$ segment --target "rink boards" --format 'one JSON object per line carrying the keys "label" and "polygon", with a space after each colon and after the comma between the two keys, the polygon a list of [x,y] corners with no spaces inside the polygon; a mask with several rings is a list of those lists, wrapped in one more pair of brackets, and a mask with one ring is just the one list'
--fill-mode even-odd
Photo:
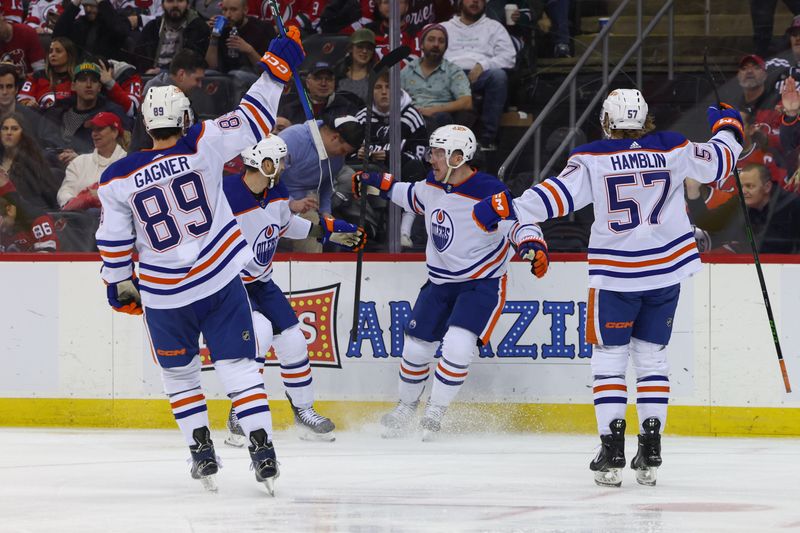
{"label": "rink boards", "polygon": [[[161,392],[159,370],[152,357],[141,319],[109,311],[96,257],[80,255],[61,260],[5,256],[0,261],[0,276],[6,281],[0,311],[3,333],[0,337],[0,425],[144,427],[174,427],[174,420]],[[752,264],[707,263],[701,273],[684,282],[669,349],[671,392],[669,432],[698,435],[800,435],[800,393],[785,394],[755,272]],[[511,263],[506,304],[489,344],[475,359],[456,408],[471,428],[589,432],[594,430],[589,362],[592,348],[582,342],[586,304],[586,262],[571,255],[553,263],[547,277],[537,281],[522,262]],[[353,255],[291,256],[275,263],[274,279],[289,295],[308,339],[318,408],[335,419],[340,428],[374,420],[395,397],[398,366],[403,347],[403,332],[417,293],[426,278],[425,258],[379,255],[364,263],[359,340],[350,344],[355,266]],[[772,263],[763,265],[786,361],[795,389],[800,386],[800,264]],[[213,423],[220,426],[229,404],[218,387],[210,360],[204,351],[204,379]],[[265,374],[277,427],[291,423],[277,369],[269,366]]]}

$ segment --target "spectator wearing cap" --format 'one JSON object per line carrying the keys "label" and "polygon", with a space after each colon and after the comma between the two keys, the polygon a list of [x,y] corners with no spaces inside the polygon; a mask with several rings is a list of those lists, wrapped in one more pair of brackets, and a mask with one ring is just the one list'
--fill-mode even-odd
{"label": "spectator wearing cap", "polygon": [[8,21],[0,13],[0,63],[11,63],[17,66],[24,75],[30,74],[34,71],[44,69],[44,53],[37,34],[35,30],[23,24]]}
{"label": "spectator wearing cap", "polygon": [[372,31],[366,28],[361,28],[351,34],[347,55],[343,63],[341,72],[337,77],[337,83],[339,91],[352,93],[359,97],[362,101],[366,101],[368,86],[368,78],[376,59],[375,50],[376,46],[375,35]]}
{"label": "spectator wearing cap", "polygon": [[[209,68],[233,76],[239,83],[239,91],[242,95],[256,79],[260,69],[255,68],[270,42],[275,36],[275,32],[271,24],[248,15],[248,0],[222,0],[222,15],[227,21],[220,34],[212,32],[205,58]],[[213,29],[218,17],[216,16],[208,21],[209,27]]]}
{"label": "spectator wearing cap", "polygon": [[40,118],[40,115],[19,102],[18,97],[22,83],[18,70],[14,65],[6,63],[0,63],[0,116],[16,113],[22,116],[30,127],[31,131],[35,132]]}
{"label": "spectator wearing cap", "polygon": [[128,118],[124,110],[101,94],[101,70],[95,63],[82,63],[76,66],[73,84],[74,96],[60,102],[44,112],[38,132],[38,137],[43,145],[51,150],[60,152],[57,159],[65,166],[79,154],[91,152],[94,148],[90,129],[85,126],[86,121],[99,112],[106,111],[117,115],[125,128],[129,128]]}
{"label": "spectator wearing cap", "polygon": [[[317,61],[311,65],[309,72],[305,77],[304,82],[314,116],[320,119],[327,120],[349,115],[354,115],[364,104],[362,100],[353,94],[344,92],[336,92],[335,76],[333,65],[325,61]],[[296,93],[292,93],[291,97],[282,99],[278,111],[278,115],[286,118],[293,124],[305,122],[306,118],[300,101]]]}
{"label": "spectator wearing cap", "polygon": [[155,74],[168,70],[170,63],[175,55],[184,48],[192,49],[204,58],[209,44],[210,30],[206,22],[198,14],[195,10],[189,8],[188,0],[162,0],[163,14],[147,23],[142,30],[134,50],[134,56],[138,61],[137,67],[139,71],[148,74]]}
{"label": "spectator wearing cap", "polygon": [[[183,49],[175,55],[168,72],[161,73],[152,78],[145,86],[143,92],[146,96],[148,90],[153,87],[160,87],[173,85],[177,87],[191,99],[192,92],[200,88],[203,82],[207,65],[204,59],[191,49]],[[152,138],[147,134],[141,114],[138,114],[135,121],[129,151],[133,152],[152,148]]]}
{"label": "spectator wearing cap", "polygon": [[[328,158],[326,162],[320,161],[308,124],[298,124],[291,126],[280,132],[279,136],[286,142],[288,150],[285,170],[281,177],[281,182],[285,184],[292,199],[289,204],[291,210],[312,221],[318,223],[320,214],[330,215],[334,181],[343,168],[345,157],[355,152],[362,145],[364,138],[364,127],[352,116],[345,116],[324,122],[318,121],[321,136]],[[322,252],[322,247],[314,238],[300,241],[291,241],[294,251],[315,252]]]}
{"label": "spectator wearing cap", "polygon": [[[108,0],[70,0],[65,3],[63,12],[58,19],[53,30],[53,37],[67,37],[73,42],[86,54],[98,55],[116,59],[123,59],[125,43],[129,33],[129,23],[122,15],[117,12]],[[84,14],[80,14],[82,8]]]}
{"label": "spectator wearing cap", "polygon": [[[753,29],[754,52],[762,57],[766,57],[770,50],[772,41],[774,21],[774,16],[777,4],[777,0],[750,0],[751,17]],[[796,18],[800,13],[800,0],[784,0],[784,2]]]}
{"label": "spectator wearing cap", "polygon": [[781,118],[781,114],[776,109],[779,99],[779,95],[767,81],[767,76],[764,60],[758,55],[746,55],[740,59],[737,80],[742,92],[734,105],[741,110],[746,110],[753,115],[754,124],[767,124],[769,131],[767,140],[775,146],[779,145],[778,137]]}
{"label": "spectator wearing cap", "polygon": [[422,49],[422,57],[410,61],[406,68],[401,71],[401,82],[403,90],[409,94],[415,106],[426,119],[428,128],[432,130],[442,125],[456,123],[472,125],[472,95],[469,81],[465,73],[460,67],[444,58],[448,45],[447,31],[442,24],[431,24],[422,29],[420,40]]}
{"label": "spectator wearing cap", "polygon": [[515,65],[516,52],[510,37],[503,25],[485,16],[485,0],[461,0],[460,14],[443,23],[448,35],[448,47],[444,57],[457,65],[465,71],[470,82],[473,96],[477,93],[483,94],[483,104],[480,118],[479,139],[483,150],[495,150],[500,119],[507,99],[508,77],[504,69],[510,69]]}
{"label": "spectator wearing cap", "polygon": [[62,210],[83,210],[100,207],[97,192],[97,188],[101,174],[110,164],[126,156],[127,134],[122,126],[121,120],[115,114],[107,112],[100,112],[95,115],[83,125],[91,131],[94,149],[91,153],[79,155],[69,163],[66,169],[66,174],[57,194],[57,201]]}

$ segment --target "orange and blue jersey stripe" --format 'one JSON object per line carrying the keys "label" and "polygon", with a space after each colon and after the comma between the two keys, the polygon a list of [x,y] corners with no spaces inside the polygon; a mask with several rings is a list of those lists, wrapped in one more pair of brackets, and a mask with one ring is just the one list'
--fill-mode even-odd
{"label": "orange and blue jersey stripe", "polygon": [[[638,278],[656,276],[672,273],[690,263],[701,260],[693,234],[689,232],[660,247],[641,250],[621,250],[602,248],[588,248],[589,276],[604,276],[618,278]],[[608,267],[622,270],[612,270],[596,267]]]}
{"label": "orange and blue jersey stripe", "polygon": [[[452,271],[440,267],[436,267],[427,262],[427,266],[430,277],[445,280],[460,280],[486,278],[493,277],[490,275],[484,275],[487,269],[491,267],[499,264],[500,267],[505,266],[509,248],[509,241],[504,238],[499,243],[493,250],[477,261],[465,268],[457,271]],[[494,269],[490,274],[495,272],[498,269]]]}

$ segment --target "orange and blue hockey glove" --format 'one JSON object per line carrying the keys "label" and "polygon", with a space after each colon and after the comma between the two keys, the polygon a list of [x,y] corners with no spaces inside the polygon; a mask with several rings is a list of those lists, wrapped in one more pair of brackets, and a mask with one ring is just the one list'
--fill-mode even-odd
{"label": "orange and blue hockey glove", "polygon": [[394,184],[394,179],[392,175],[388,173],[369,172],[359,171],[352,175],[352,191],[354,198],[359,199],[361,196],[362,188],[365,186],[377,189],[381,197],[388,199],[391,189]]}
{"label": "orange and blue hockey glove", "polygon": [[336,245],[351,251],[357,251],[365,246],[367,239],[365,231],[361,228],[345,221],[328,216],[324,216],[320,221],[320,225],[324,234],[320,240],[324,244],[330,242]]}
{"label": "orange and blue hockey glove", "polygon": [[285,84],[291,79],[292,73],[297,71],[305,57],[305,53],[301,43],[299,30],[295,27],[287,28],[286,37],[276,37],[270,42],[268,50],[261,59],[259,65],[273,77],[277,81]]}
{"label": "orange and blue hockey glove", "polygon": [[735,136],[738,143],[743,145],[744,139],[744,130],[742,117],[738,110],[727,104],[721,102],[719,110],[716,106],[710,106],[707,110],[707,118],[713,134],[715,134],[720,130],[726,129],[732,132]]}
{"label": "orange and blue hockey glove", "polygon": [[517,244],[517,252],[520,258],[531,263],[531,272],[538,278],[542,278],[546,273],[549,267],[549,256],[547,246],[545,242],[539,239],[527,239]]}
{"label": "orange and blue hockey glove", "polygon": [[480,228],[487,232],[492,232],[496,230],[500,221],[507,219],[516,219],[512,201],[513,199],[509,191],[505,190],[480,200],[473,208],[473,219]]}
{"label": "orange and blue hockey glove", "polygon": [[141,299],[138,286],[139,286],[138,277],[132,276],[131,278],[120,282],[107,284],[107,298],[110,305],[115,311],[133,315],[140,315],[144,312],[141,303]]}

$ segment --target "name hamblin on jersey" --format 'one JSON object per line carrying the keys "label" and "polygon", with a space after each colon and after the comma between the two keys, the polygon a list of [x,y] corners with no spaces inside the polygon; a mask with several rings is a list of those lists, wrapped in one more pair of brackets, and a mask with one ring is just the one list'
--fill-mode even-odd
{"label": "name hamblin on jersey", "polygon": [[741,150],[732,133],[722,129],[706,143],[694,143],[675,132],[655,132],[638,139],[612,139],[592,142],[575,148],[561,173],[534,186],[513,202],[517,215],[538,222],[551,218],[564,216],[593,202],[595,219],[591,231],[588,255],[590,287],[622,292],[647,290],[670,286],[701,269],[701,263],[686,209],[683,182],[688,177],[703,183],[711,183],[725,178],[731,172]]}
{"label": "name hamblin on jersey", "polygon": [[281,181],[256,198],[245,183],[242,175],[229,175],[224,178],[223,183],[224,192],[247,242],[253,250],[253,257],[242,270],[241,277],[246,284],[257,280],[266,282],[272,278],[272,262],[280,238],[303,239],[307,237],[312,226],[312,222],[293,214],[289,208],[289,191]]}
{"label": "name hamblin on jersey", "polygon": [[426,249],[426,262],[430,280],[436,284],[450,283],[477,279],[502,277],[506,272],[508,262],[514,252],[511,246],[528,237],[542,239],[542,233],[537,225],[520,221],[501,221],[498,231],[488,233],[479,228],[473,221],[472,212],[474,205],[483,198],[506,189],[505,185],[493,175],[475,171],[467,180],[456,186],[437,182],[431,170],[426,180],[413,183],[395,183],[391,190],[391,200],[405,209],[424,216],[429,237]]}
{"label": "name hamblin on jersey", "polygon": [[237,276],[253,256],[223,192],[222,171],[225,163],[269,134],[283,86],[263,73],[243,97],[235,110],[215,120],[209,120],[193,125],[174,146],[160,150],[149,150],[133,153],[109,166],[101,177],[98,193],[103,207],[97,242],[103,262],[101,275],[108,284],[129,279],[133,271],[132,255],[135,248],[139,253],[139,280],[143,306],[151,308],[175,308],[184,306],[217,292]]}

